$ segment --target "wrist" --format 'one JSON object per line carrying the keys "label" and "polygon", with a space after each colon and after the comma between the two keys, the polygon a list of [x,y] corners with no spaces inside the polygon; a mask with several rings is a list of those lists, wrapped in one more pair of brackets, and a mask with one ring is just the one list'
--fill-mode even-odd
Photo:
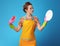
{"label": "wrist", "polygon": [[46,16],[44,19],[44,22],[49,22],[46,20]]}
{"label": "wrist", "polygon": [[13,29],[16,27],[12,24],[9,24],[10,28]]}
{"label": "wrist", "polygon": [[44,28],[46,26],[47,22],[48,21],[44,21],[42,25]]}

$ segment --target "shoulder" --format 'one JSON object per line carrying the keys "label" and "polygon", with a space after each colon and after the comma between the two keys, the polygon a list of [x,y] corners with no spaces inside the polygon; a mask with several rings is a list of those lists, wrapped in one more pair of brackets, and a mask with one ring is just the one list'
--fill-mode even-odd
{"label": "shoulder", "polygon": [[20,18],[20,21],[22,21],[26,18],[24,16]]}
{"label": "shoulder", "polygon": [[23,20],[24,18],[25,17],[21,17],[20,20]]}
{"label": "shoulder", "polygon": [[26,16],[23,16],[19,19],[24,19],[22,20],[26,19]]}
{"label": "shoulder", "polygon": [[19,23],[22,23],[24,19],[22,16],[19,20]]}
{"label": "shoulder", "polygon": [[34,18],[34,20],[38,20],[37,16],[33,16]]}
{"label": "shoulder", "polygon": [[39,22],[38,17],[36,16],[34,16],[34,20],[35,22]]}
{"label": "shoulder", "polygon": [[18,22],[19,25],[23,23],[24,17],[21,17],[19,20],[19,24]]}

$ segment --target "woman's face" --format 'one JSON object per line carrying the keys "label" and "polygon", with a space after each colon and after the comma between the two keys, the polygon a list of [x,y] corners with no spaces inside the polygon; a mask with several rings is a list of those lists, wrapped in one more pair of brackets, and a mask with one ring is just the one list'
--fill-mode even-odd
{"label": "woman's face", "polygon": [[32,14],[33,12],[33,8],[31,4],[30,6],[29,4],[28,9],[26,9],[26,13]]}

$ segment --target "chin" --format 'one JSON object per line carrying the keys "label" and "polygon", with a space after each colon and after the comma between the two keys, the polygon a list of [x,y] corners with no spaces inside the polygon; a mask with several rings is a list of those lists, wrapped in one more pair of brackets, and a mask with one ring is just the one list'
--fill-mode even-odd
{"label": "chin", "polygon": [[34,14],[32,13],[34,12],[30,13],[30,14]]}
{"label": "chin", "polygon": [[32,13],[31,14],[32,16]]}

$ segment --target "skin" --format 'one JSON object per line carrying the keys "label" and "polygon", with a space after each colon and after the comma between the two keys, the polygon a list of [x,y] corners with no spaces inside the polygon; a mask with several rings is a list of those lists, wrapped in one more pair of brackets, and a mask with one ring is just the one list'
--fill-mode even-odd
{"label": "skin", "polygon": [[[30,6],[29,4],[28,9],[25,9],[26,13],[26,19],[32,19],[33,8],[31,4]],[[19,25],[18,23],[18,27],[14,27],[14,30],[18,32],[22,27],[22,24],[24,20],[23,16],[20,20],[19,24],[20,23]],[[38,22],[36,24],[39,30],[40,30],[41,32],[44,27],[40,25],[40,24],[37,17],[34,16],[34,21]],[[46,20],[45,22],[47,22]]]}

